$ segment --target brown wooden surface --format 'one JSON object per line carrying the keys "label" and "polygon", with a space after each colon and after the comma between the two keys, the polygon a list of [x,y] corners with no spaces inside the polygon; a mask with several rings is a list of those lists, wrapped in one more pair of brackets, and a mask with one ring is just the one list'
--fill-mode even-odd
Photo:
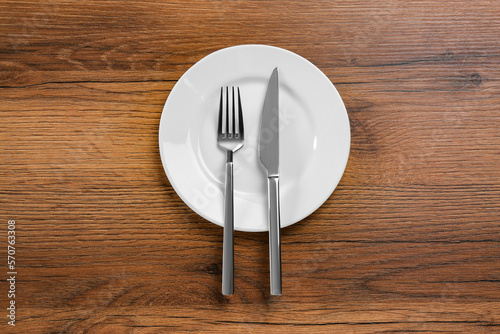
{"label": "brown wooden surface", "polygon": [[[0,333],[156,333],[188,331],[222,333],[496,333],[500,332],[500,8],[497,1],[113,1],[1,1],[0,6],[0,277]],[[304,221],[283,230],[283,297],[269,295],[267,233],[236,233],[236,295],[229,297],[221,296],[222,229],[200,218],[181,201],[165,177],[158,150],[158,127],[163,105],[178,77],[203,56],[226,46],[251,43],[268,44],[288,49],[309,59],[331,79],[343,98],[351,121],[352,146],[347,169],[336,191],[321,208]],[[17,242],[16,328],[7,325],[7,220],[16,220]]]}

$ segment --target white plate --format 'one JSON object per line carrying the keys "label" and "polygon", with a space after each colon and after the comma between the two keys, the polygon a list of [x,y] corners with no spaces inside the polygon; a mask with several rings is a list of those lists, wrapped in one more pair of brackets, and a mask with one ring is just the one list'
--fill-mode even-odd
{"label": "white plate", "polygon": [[223,204],[225,153],[217,147],[216,134],[220,86],[239,86],[241,90],[245,131],[245,144],[234,156],[234,190],[235,229],[242,231],[268,231],[267,210],[267,183],[266,174],[257,155],[258,135],[263,102],[268,81],[273,69],[279,66],[280,94],[280,170],[281,226],[285,227],[301,220],[319,208],[331,195],[341,178],[347,162],[350,148],[350,131],[349,120],[342,100],[332,83],[318,68],[304,58],[284,49],[262,45],[242,45],[219,50],[205,57],[190,68],[177,82],[166,101],[160,121],[159,140],[161,159],[169,181],[177,193],[187,205],[201,216],[214,223],[223,226]]}

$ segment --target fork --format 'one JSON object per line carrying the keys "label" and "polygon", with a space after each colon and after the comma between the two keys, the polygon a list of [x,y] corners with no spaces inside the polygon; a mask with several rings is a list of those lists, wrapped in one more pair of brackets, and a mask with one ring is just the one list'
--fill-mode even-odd
{"label": "fork", "polygon": [[231,87],[231,99],[229,87],[226,86],[225,93],[221,86],[218,122],[217,139],[218,146],[226,152],[226,166],[225,181],[224,204],[224,224],[223,247],[222,282],[222,291],[223,295],[232,295],[234,292],[234,219],[233,186],[233,154],[243,146],[244,142],[244,129],[240,90],[237,86],[237,94],[235,94],[235,87]]}

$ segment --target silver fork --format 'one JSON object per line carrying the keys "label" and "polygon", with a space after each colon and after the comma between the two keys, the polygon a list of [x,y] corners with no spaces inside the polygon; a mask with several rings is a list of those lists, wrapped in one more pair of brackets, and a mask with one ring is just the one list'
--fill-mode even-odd
{"label": "silver fork", "polygon": [[222,291],[223,295],[232,295],[234,292],[234,216],[233,193],[233,154],[243,146],[244,142],[244,128],[240,92],[239,87],[237,87],[237,94],[235,94],[235,87],[231,87],[231,98],[229,87],[226,87],[224,95],[224,90],[221,86],[217,138],[217,142],[219,147],[226,152],[226,167],[225,182],[224,205],[224,225],[223,248],[222,281]]}

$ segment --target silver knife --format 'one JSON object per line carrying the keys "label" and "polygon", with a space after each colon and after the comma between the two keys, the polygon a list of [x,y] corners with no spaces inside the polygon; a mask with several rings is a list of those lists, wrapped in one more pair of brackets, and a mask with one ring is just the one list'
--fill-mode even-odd
{"label": "silver knife", "polygon": [[269,81],[264,103],[261,119],[260,138],[259,153],[261,162],[267,170],[268,178],[268,198],[269,220],[269,238],[271,295],[282,295],[281,251],[280,230],[280,207],[279,184],[279,90],[278,67],[273,70]]}

